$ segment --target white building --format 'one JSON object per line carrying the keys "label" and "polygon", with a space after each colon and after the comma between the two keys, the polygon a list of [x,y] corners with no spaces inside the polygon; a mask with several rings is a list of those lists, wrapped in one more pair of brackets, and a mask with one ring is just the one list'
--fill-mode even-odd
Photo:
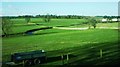
{"label": "white building", "polygon": [[102,22],[107,22],[107,19],[102,19]]}
{"label": "white building", "polygon": [[118,18],[118,21],[120,21],[120,18]]}
{"label": "white building", "polygon": [[115,22],[120,21],[120,19],[114,18],[110,20],[106,19],[103,19],[100,21],[104,22],[111,21]]}
{"label": "white building", "polygon": [[112,21],[117,22],[118,20],[119,19],[116,18],[112,19]]}

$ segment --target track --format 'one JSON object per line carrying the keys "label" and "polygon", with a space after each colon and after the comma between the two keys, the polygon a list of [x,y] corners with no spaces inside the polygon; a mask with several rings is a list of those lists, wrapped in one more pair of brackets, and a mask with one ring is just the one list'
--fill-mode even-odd
{"label": "track", "polygon": [[[63,27],[53,27],[54,29],[58,29],[71,30],[85,30],[90,29],[88,27],[80,28],[75,28]],[[96,27],[96,29],[120,29],[117,27]]]}

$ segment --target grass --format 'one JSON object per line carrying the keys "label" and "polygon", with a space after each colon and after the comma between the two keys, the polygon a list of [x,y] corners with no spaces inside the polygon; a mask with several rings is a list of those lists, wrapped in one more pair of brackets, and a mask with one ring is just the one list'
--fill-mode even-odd
{"label": "grass", "polygon": [[[118,22],[113,22],[115,23],[97,23],[96,26],[97,28],[102,27],[108,27],[109,28],[114,27],[118,28]],[[88,25],[86,24],[79,24],[81,25],[69,26],[72,28],[81,28],[88,27]],[[92,27],[92,26],[91,25],[91,27]]]}
{"label": "grass", "polygon": [[[61,54],[70,54],[70,58],[69,63],[70,65],[75,64],[85,65],[86,64],[100,65],[107,64],[117,64],[119,58],[117,57],[119,52],[118,53],[119,49],[117,49],[118,45],[118,33],[119,31],[115,29],[97,29],[79,30],[69,30],[53,29],[50,29],[46,30],[42,30],[34,32],[33,35],[23,35],[11,37],[3,37],[2,40],[2,44],[3,42],[2,48],[3,52],[2,57],[3,62],[10,61],[10,58],[11,54],[18,52],[24,52],[28,51],[39,50],[43,49],[43,50],[47,51],[48,62],[44,65],[53,65],[58,64],[62,65],[60,58]],[[25,32],[26,31],[31,29],[40,28],[44,26],[61,26],[80,27],[87,27],[87,25],[77,25],[86,21],[83,19],[53,19],[49,22],[48,23],[42,22],[44,20],[40,19],[32,18],[31,21],[31,23],[36,23],[41,25],[39,25],[31,24],[31,25],[24,23],[24,19],[12,19],[12,21],[14,21],[13,33]],[[99,27],[117,27],[117,23],[100,23],[96,25]],[[100,58],[99,52],[101,48],[103,51],[103,58]],[[76,26],[69,26],[71,25],[75,25]],[[113,62],[110,61],[112,60]],[[37,66],[39,67],[39,65]],[[65,63],[66,65],[66,62]]]}
{"label": "grass", "polygon": [[11,30],[10,34],[16,33],[19,33],[27,31],[27,30],[39,28],[47,26],[54,26],[52,27],[59,26],[69,26],[73,24],[79,24],[83,22],[85,22],[85,20],[83,19],[51,19],[51,21],[49,22],[44,22],[43,19],[39,18],[31,18],[31,19],[30,23],[36,23],[41,25],[32,24],[29,24],[25,22],[25,19],[11,19],[11,21],[12,21],[14,25],[13,24],[12,31]]}
{"label": "grass", "polygon": [[[27,51],[36,50],[43,49],[47,51],[57,50],[64,49],[72,47],[83,46],[88,46],[84,44],[95,44],[107,42],[113,42],[118,40],[117,37],[118,37],[117,34],[118,32],[114,30],[98,30],[100,29],[93,30],[93,29],[85,31],[72,31],[56,30],[52,29],[54,30],[45,31],[41,31],[41,33],[48,33],[46,34],[40,34],[27,36],[13,37],[7,38],[3,38],[3,61],[8,61],[8,59],[11,60],[8,58],[6,57],[10,57],[11,53],[18,52],[23,52]],[[14,47],[14,51],[13,49]],[[55,31],[57,32],[54,32]],[[49,34],[50,33],[52,34]]]}
{"label": "grass", "polygon": [[[36,23],[41,24],[45,24],[49,25],[50,22],[51,25],[55,25],[64,24],[62,25],[70,24],[74,24],[83,22],[87,22],[86,21],[85,19],[51,19],[51,21],[47,23],[48,22],[44,22],[44,20],[40,18],[31,18],[30,24],[31,23]],[[11,19],[14,24],[27,24],[24,18],[20,19],[19,18],[17,19]]]}
{"label": "grass", "polygon": [[16,26],[12,28],[12,30],[11,34],[16,33],[26,32],[28,30],[39,28],[45,27],[43,26],[31,25],[30,26],[28,25],[26,26]]}
{"label": "grass", "polygon": [[[50,26],[54,27],[57,26],[62,27],[63,26],[75,28],[81,28],[88,27],[88,25],[84,24],[80,24],[87,21],[88,20],[83,19],[51,19],[51,21],[49,22],[44,22],[43,19],[39,18],[31,18],[31,22],[29,23],[36,23],[41,25],[31,24],[27,24],[24,19],[12,19],[14,26],[12,28],[12,32],[9,33],[13,34],[11,33],[17,33],[24,32],[31,29],[40,28],[46,26]],[[118,27],[118,23],[99,23],[98,22],[97,27]]]}
{"label": "grass", "polygon": [[101,23],[97,24],[97,27],[118,27],[118,22],[114,23]]}

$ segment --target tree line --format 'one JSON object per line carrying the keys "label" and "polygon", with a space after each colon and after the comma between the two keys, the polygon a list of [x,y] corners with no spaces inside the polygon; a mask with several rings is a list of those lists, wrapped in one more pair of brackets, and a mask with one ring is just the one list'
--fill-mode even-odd
{"label": "tree line", "polygon": [[[46,18],[47,17],[55,19],[82,19],[90,16],[85,16],[73,15],[51,15],[53,14],[49,15],[51,14],[47,14],[45,15],[38,15],[34,16],[32,15],[28,15],[16,16],[2,16],[5,17],[10,18],[10,19],[23,18],[27,17],[32,18]],[[101,17],[103,16],[99,16],[97,17]]]}
{"label": "tree line", "polygon": [[[91,17],[90,16],[86,16],[74,15],[54,15],[50,14],[42,15],[38,14],[40,15],[34,15],[36,16],[31,15],[27,15],[17,16],[3,16],[1,17],[6,17],[12,19],[19,18],[23,18],[27,17],[32,18],[46,18],[47,17],[55,19],[83,19],[87,17]],[[118,18],[116,19],[120,18],[120,16],[108,16],[104,15],[106,16],[93,16],[95,17],[107,19],[109,19]]]}

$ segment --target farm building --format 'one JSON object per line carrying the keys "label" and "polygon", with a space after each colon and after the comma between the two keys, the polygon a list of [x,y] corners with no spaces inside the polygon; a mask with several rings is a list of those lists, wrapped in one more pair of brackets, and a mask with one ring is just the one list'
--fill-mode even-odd
{"label": "farm building", "polygon": [[117,22],[119,20],[116,18],[115,18],[110,21],[114,21]]}
{"label": "farm building", "polygon": [[119,17],[118,19],[116,18],[111,19],[107,20],[109,19],[103,19],[100,21],[104,22],[111,21],[115,22],[120,21]]}
{"label": "farm building", "polygon": [[116,19],[119,21],[120,21],[120,18]]}
{"label": "farm building", "polygon": [[102,22],[107,22],[109,20],[105,19],[102,19]]}

